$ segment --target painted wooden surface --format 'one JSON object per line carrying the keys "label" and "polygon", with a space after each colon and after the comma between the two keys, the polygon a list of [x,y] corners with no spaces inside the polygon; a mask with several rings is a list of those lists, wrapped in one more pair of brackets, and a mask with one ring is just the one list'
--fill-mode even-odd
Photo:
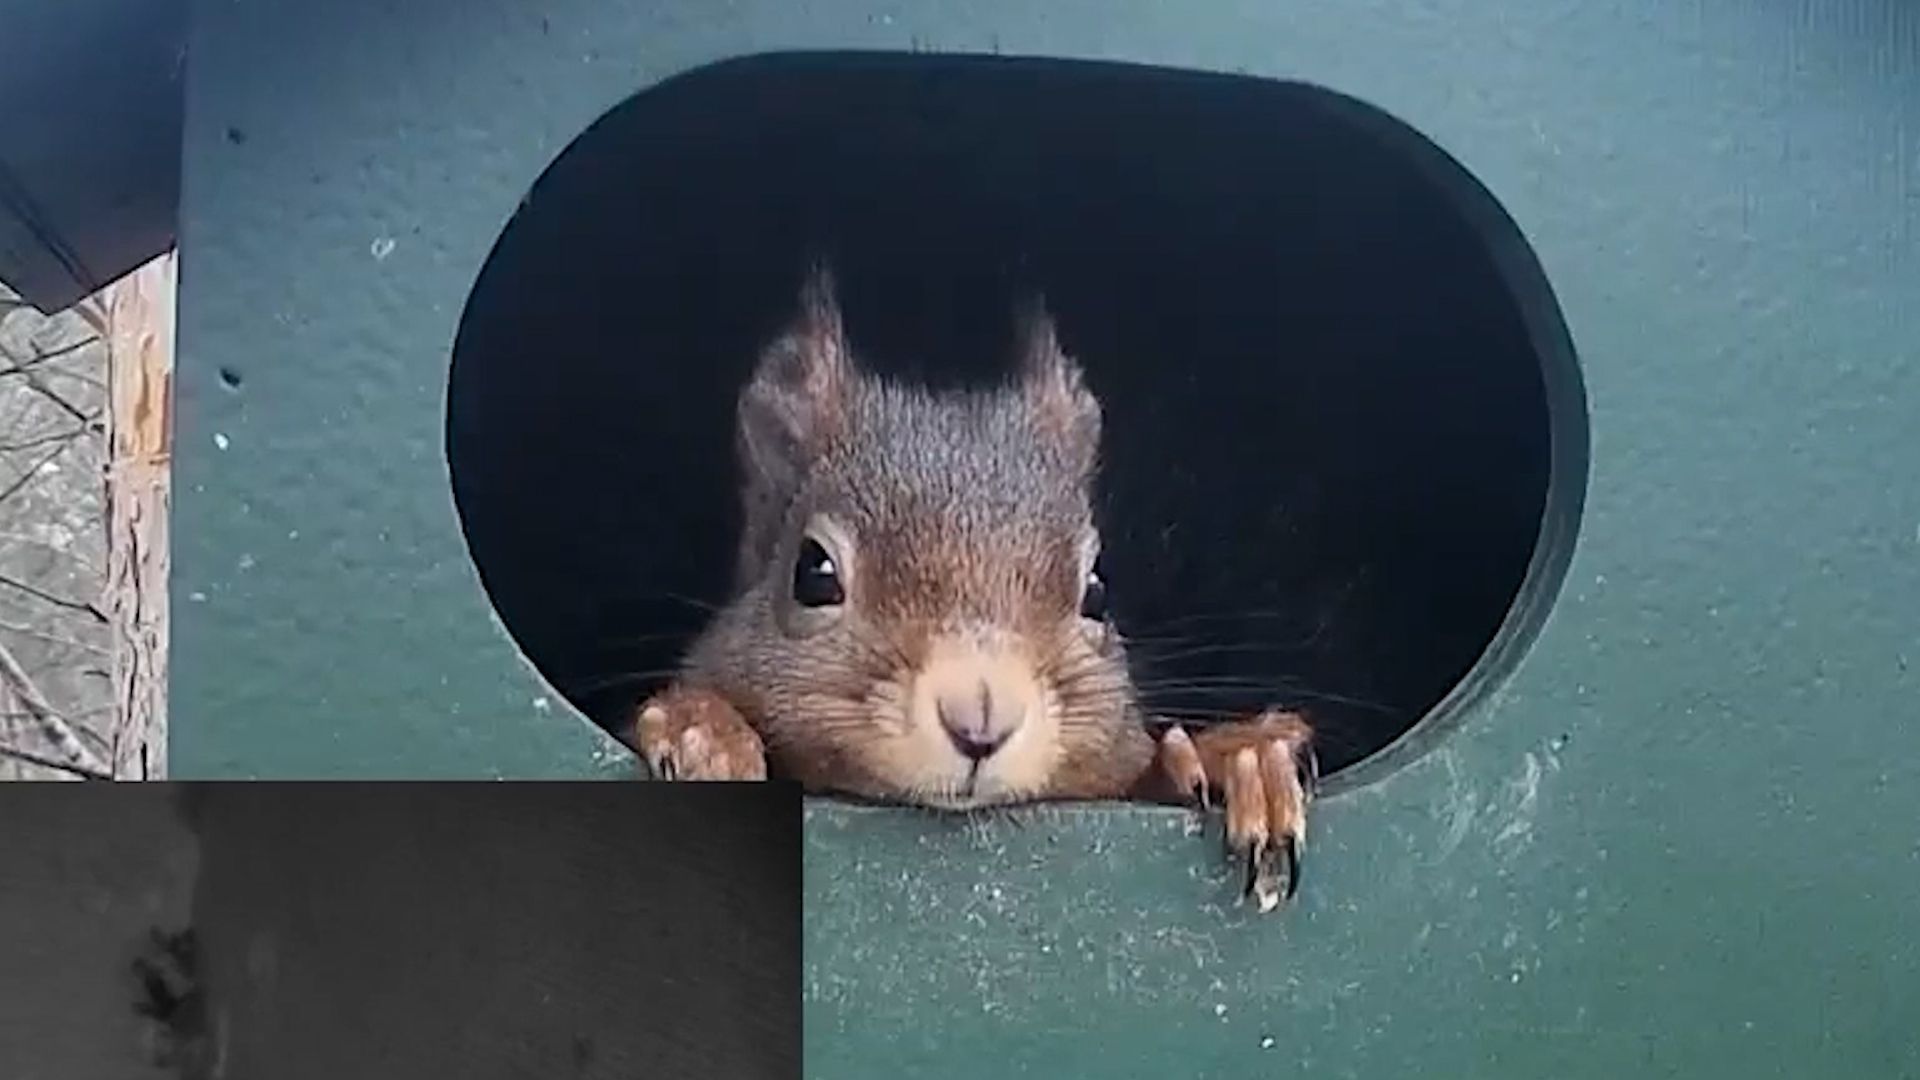
{"label": "painted wooden surface", "polygon": [[[472,278],[529,184],[570,138],[633,91],[711,60],[789,47],[947,50],[1124,60],[1310,80],[1372,102],[1425,133],[1487,185],[1536,253],[1573,333],[1591,410],[1592,458],[1578,547],[1551,615],[1512,671],[1418,754],[1323,802],[1300,909],[1257,924],[1224,907],[1209,848],[1170,813],[1086,809],[981,826],[817,805],[806,830],[808,1065],[812,1076],[1236,1076],[1308,1069],[1316,1075],[1786,1076],[1919,1073],[1920,956],[1909,929],[1920,882],[1920,725],[1913,725],[1920,586],[1918,325],[1919,30],[1910,7],[1874,1],[1803,10],[1748,3],[1296,3],[834,4],[366,3],[203,6],[195,29],[186,146],[175,582],[174,772],[194,776],[574,776],[620,771],[623,758],[530,674],[494,621],[460,543],[440,447],[447,351]],[[238,394],[219,385],[222,366],[246,376]]]}

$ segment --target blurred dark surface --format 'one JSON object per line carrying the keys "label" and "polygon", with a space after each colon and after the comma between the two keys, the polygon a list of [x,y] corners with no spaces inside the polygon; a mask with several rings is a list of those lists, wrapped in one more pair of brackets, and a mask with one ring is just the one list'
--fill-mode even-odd
{"label": "blurred dark surface", "polygon": [[[222,1059],[226,1080],[411,1080],[436,1074],[462,1078],[700,1076],[780,1079],[800,1075],[800,797],[784,785],[269,783],[220,784],[0,784],[0,1076],[10,1080],[159,1080],[162,1052]],[[135,969],[157,956],[151,939],[190,929],[191,948],[144,982]]]}
{"label": "blurred dark surface", "polygon": [[0,1076],[10,1080],[157,1080],[170,1075],[156,1064],[151,1029],[134,1010],[140,994],[133,970],[153,930],[173,931],[188,920],[195,859],[195,840],[176,811],[171,784],[0,783]]}
{"label": "blurred dark surface", "polygon": [[194,909],[207,991],[215,1013],[224,1012],[228,1078],[288,1080],[555,1077],[719,1076],[768,1079],[800,1076],[801,859],[799,794],[783,785],[680,785],[624,783],[346,783],[215,783],[197,788],[193,814],[203,853]]}

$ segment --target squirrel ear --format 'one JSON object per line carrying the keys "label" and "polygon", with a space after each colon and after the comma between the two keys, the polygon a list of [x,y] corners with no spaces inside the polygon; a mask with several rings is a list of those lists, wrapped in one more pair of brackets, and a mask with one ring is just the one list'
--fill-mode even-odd
{"label": "squirrel ear", "polygon": [[1017,342],[1021,388],[1047,430],[1063,439],[1091,467],[1098,449],[1101,427],[1101,405],[1086,385],[1080,365],[1065,353],[1060,344],[1054,320],[1041,299],[1034,298],[1017,314]]}
{"label": "squirrel ear", "polygon": [[798,317],[762,353],[757,368],[739,400],[738,421],[743,452],[754,469],[778,478],[795,472],[817,453],[838,428],[844,413],[844,396],[853,373],[832,273],[823,264],[811,268],[801,290]]}

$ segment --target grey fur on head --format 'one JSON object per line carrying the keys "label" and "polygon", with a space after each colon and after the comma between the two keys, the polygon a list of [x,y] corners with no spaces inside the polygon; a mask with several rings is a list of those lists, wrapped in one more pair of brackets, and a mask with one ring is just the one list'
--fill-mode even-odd
{"label": "grey fur on head", "polygon": [[[857,488],[870,488],[890,476],[920,498],[944,494],[945,507],[922,507],[928,511],[1052,513],[1060,526],[1074,526],[1085,516],[1085,494],[1098,465],[1102,412],[1079,367],[1062,349],[1053,317],[1037,295],[1023,303],[1015,317],[1015,368],[1011,384],[942,393],[896,384],[859,370],[846,330],[834,276],[824,264],[815,264],[804,279],[794,319],[765,349],[737,405],[737,448],[743,475],[744,526],[739,573],[743,579],[764,570],[767,557],[788,525],[785,515],[824,463]],[[963,484],[969,476],[988,480],[985,485]]]}
{"label": "grey fur on head", "polygon": [[[1121,642],[1102,617],[1082,612],[1098,543],[1092,507],[1101,429],[1101,409],[1037,297],[1017,313],[1013,375],[995,384],[938,391],[862,371],[851,348],[830,273],[816,267],[801,290],[797,316],[767,347],[739,399],[737,436],[743,476],[744,525],[734,593],[693,645],[683,666],[687,681],[712,689],[742,711],[788,776],[827,790],[914,800],[1004,801],[1047,791],[1114,791],[1144,769],[1152,748],[1137,720]],[[1024,724],[974,783],[923,697],[961,668],[998,687],[994,701],[1027,700]],[[795,600],[796,569],[824,558],[844,589],[844,601],[813,608]]]}
{"label": "grey fur on head", "polygon": [[844,407],[850,381],[855,378],[833,278],[826,266],[815,266],[802,286],[798,316],[763,352],[758,365],[738,404],[738,425],[741,456],[752,480],[790,489],[807,462],[824,450],[844,422]]}

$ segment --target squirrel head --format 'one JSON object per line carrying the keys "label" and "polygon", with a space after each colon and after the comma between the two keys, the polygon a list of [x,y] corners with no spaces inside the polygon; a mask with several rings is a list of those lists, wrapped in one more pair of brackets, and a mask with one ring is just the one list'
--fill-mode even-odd
{"label": "squirrel head", "polygon": [[1132,699],[1118,635],[1107,616],[1092,506],[1102,411],[1037,300],[1018,319],[1015,374],[997,386],[941,391],[903,385],[864,372],[854,361],[829,272],[816,268],[803,289],[798,317],[765,351],[738,404],[738,449],[744,472],[745,521],[737,593],[690,660],[747,709],[782,772],[851,794],[953,808],[1002,803],[1048,792],[1057,777],[1104,753],[1117,724],[1130,722]]}

